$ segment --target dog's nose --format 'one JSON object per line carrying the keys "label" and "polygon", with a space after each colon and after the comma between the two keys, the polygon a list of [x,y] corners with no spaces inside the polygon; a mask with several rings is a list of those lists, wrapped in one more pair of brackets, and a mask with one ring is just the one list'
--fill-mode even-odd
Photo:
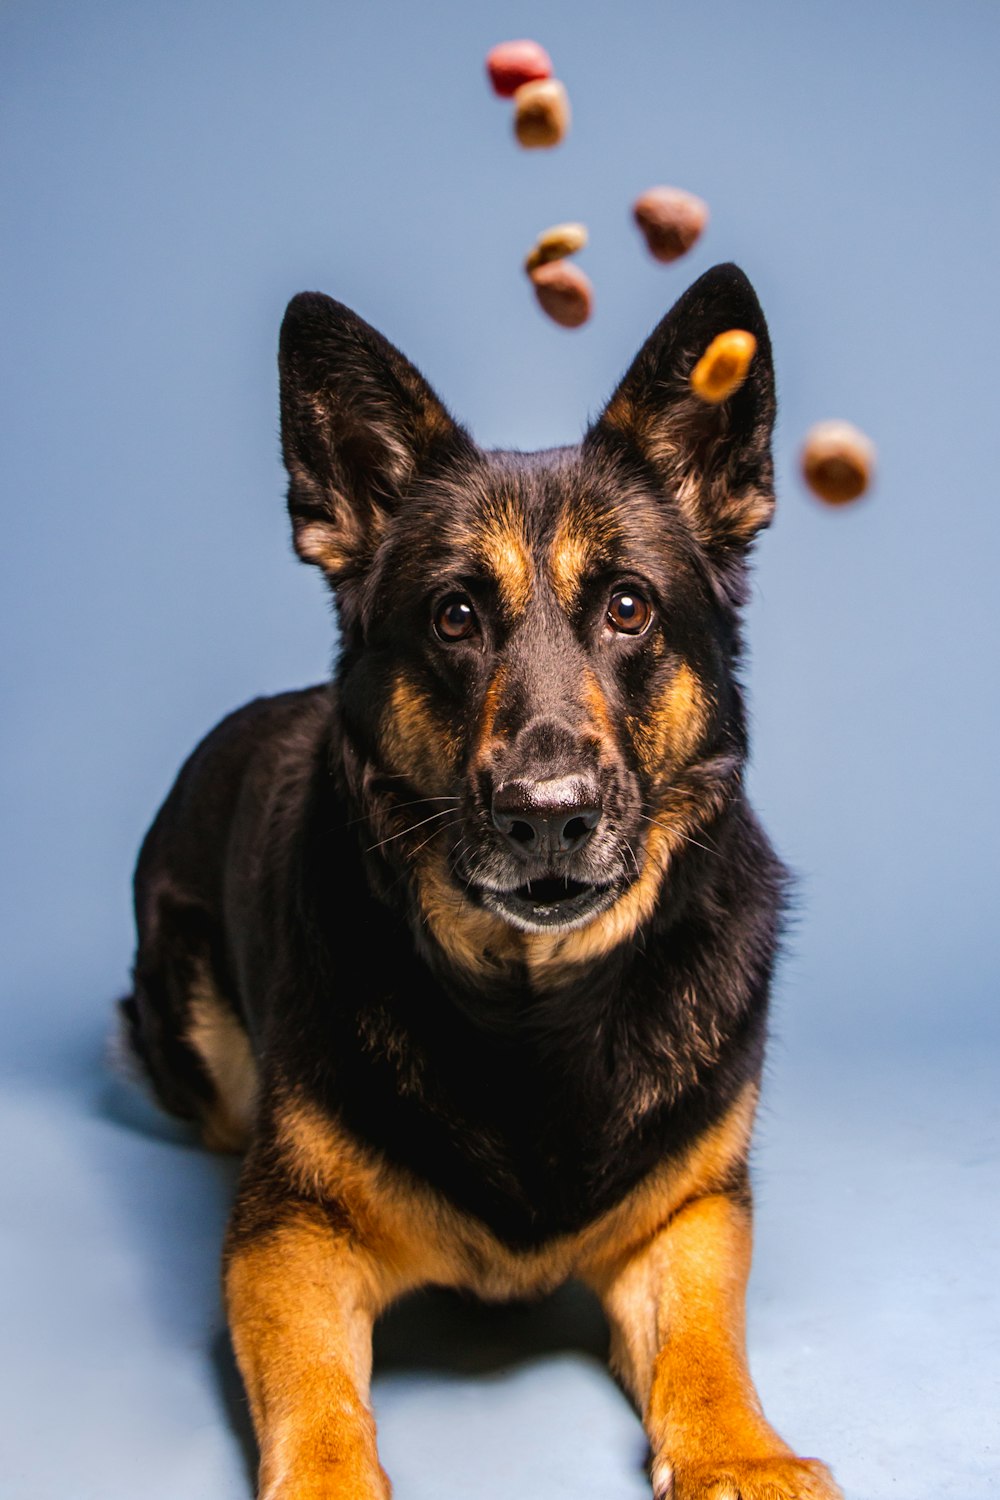
{"label": "dog's nose", "polygon": [[538,782],[516,779],[504,783],[495,791],[492,802],[492,817],[495,826],[512,848],[524,858],[577,852],[587,843],[600,821],[602,814],[600,791],[596,781],[588,777],[566,776]]}

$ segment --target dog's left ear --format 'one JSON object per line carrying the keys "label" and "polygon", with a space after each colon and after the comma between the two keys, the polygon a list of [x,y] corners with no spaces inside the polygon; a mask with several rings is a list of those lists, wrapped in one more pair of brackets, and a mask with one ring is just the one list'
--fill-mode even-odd
{"label": "dog's left ear", "polygon": [[[759,529],[768,525],[774,510],[773,471],[770,444],[775,412],[775,395],[770,343],[764,316],[750,282],[736,266],[727,264],[708,271],[687,291],[649,337],[585,441],[585,446],[616,452],[633,466],[638,462],[668,500],[673,502],[705,552],[722,566],[737,561]],[[758,343],[746,380],[733,395],[716,405],[701,400],[689,387],[692,369],[716,334],[735,328],[752,333]]]}
{"label": "dog's left ear", "polygon": [[390,517],[418,477],[459,452],[473,449],[472,441],[451,417],[417,369],[387,340],[349,308],[322,293],[302,293],[291,300],[282,323],[279,348],[282,446],[289,479],[288,501],[296,550],[303,560],[320,566],[334,587],[364,571]]}

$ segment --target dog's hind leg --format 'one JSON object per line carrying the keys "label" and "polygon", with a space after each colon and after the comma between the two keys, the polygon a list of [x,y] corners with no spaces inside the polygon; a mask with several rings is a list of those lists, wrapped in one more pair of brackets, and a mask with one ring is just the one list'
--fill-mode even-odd
{"label": "dog's hind leg", "polygon": [[221,945],[211,915],[198,905],[164,896],[157,901],[154,915],[142,926],[134,973],[135,992],[119,1003],[125,1052],[139,1065],[164,1109],[197,1125],[204,1145],[217,1151],[239,1151],[246,1145],[256,1106],[257,1074],[249,1039],[222,977]]}

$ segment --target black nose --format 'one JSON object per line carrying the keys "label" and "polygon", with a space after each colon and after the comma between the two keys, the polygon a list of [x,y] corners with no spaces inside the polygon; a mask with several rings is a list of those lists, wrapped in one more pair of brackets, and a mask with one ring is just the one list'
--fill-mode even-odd
{"label": "black nose", "polygon": [[511,780],[498,787],[493,796],[492,815],[494,825],[514,850],[524,858],[548,855],[575,853],[587,843],[600,821],[602,814],[600,792],[596,782],[587,777],[567,776],[544,781]]}

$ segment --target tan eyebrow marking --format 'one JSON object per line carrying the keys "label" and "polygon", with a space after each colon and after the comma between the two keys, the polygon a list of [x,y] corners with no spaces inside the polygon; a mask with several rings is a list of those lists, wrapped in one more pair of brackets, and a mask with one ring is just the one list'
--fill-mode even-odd
{"label": "tan eyebrow marking", "polygon": [[561,512],[549,550],[548,573],[554,591],[562,608],[570,613],[576,603],[582,582],[588,569],[604,554],[610,552],[619,538],[619,529],[612,517],[587,502],[576,500],[566,504]]}
{"label": "tan eyebrow marking", "polygon": [[489,501],[484,511],[481,522],[475,526],[471,541],[481,560],[497,580],[502,600],[511,614],[517,617],[527,609],[534,588],[534,570],[522,511],[509,500]]}

